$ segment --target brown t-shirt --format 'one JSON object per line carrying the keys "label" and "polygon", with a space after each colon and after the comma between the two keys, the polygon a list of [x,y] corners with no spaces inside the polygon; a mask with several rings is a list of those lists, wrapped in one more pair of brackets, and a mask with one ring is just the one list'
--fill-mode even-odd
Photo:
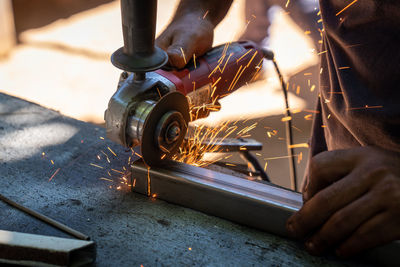
{"label": "brown t-shirt", "polygon": [[323,44],[321,58],[320,97],[318,105],[319,113],[314,120],[313,135],[311,142],[312,155],[327,150],[342,149],[370,145],[400,152],[400,0],[359,0],[348,6],[353,1],[347,0],[320,0],[320,6],[324,29]]}

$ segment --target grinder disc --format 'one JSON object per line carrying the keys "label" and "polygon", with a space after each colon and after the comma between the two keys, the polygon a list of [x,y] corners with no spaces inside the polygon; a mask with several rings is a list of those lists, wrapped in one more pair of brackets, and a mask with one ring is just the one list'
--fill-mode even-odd
{"label": "grinder disc", "polygon": [[[156,104],[146,119],[143,130],[141,145],[141,152],[144,162],[149,166],[160,165],[164,159],[169,158],[174,155],[183,141],[187,131],[187,126],[190,119],[189,112],[189,106],[186,97],[182,94],[178,92],[171,92],[162,97]],[[179,128],[178,134],[167,151],[161,144],[159,135],[161,133],[165,133],[165,129],[160,129],[160,127],[164,127],[166,121],[164,115],[173,114],[169,120],[175,128],[177,125]],[[176,116],[177,113],[181,115]],[[170,125],[166,125],[167,128]]]}

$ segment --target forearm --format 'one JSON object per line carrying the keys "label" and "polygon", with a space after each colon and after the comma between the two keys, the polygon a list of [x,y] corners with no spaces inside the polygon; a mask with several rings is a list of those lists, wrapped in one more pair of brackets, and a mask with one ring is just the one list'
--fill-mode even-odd
{"label": "forearm", "polygon": [[196,14],[201,18],[203,18],[211,22],[215,27],[225,16],[229,9],[231,5],[233,0],[217,0],[219,1],[211,0],[181,0],[174,16],[174,20],[181,17],[188,15],[192,15]]}

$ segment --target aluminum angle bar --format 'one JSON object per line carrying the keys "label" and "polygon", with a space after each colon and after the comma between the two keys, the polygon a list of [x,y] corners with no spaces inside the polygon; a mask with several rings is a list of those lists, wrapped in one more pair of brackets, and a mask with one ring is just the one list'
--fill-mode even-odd
{"label": "aluminum angle bar", "polygon": [[287,236],[285,225],[286,220],[302,206],[301,194],[268,184],[256,182],[221,173],[211,170],[172,161],[168,163],[168,168],[148,168],[143,162],[136,162],[132,167],[132,190],[150,196],[156,195],[157,198],[201,211],[205,213],[233,221],[238,223],[283,236]]}
{"label": "aluminum angle bar", "polygon": [[87,266],[87,265],[95,262],[96,252],[95,243],[92,241],[87,241],[39,235],[0,230],[0,263],[27,266]]}
{"label": "aluminum angle bar", "polygon": [[[260,183],[202,168],[193,166],[187,164],[169,161],[162,167],[148,169],[142,161],[137,161],[132,167],[132,191],[150,196],[206,213],[278,235],[287,237],[287,232],[285,228],[286,221],[292,214],[300,209],[303,203],[301,194],[267,183]],[[363,261],[369,263],[374,263],[387,266],[396,266],[400,261],[400,240],[368,251],[358,257]]]}

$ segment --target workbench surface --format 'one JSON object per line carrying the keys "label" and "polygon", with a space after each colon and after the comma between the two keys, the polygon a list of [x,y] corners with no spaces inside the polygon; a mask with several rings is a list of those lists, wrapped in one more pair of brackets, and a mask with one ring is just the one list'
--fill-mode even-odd
{"label": "workbench surface", "polygon": [[[353,266],[358,264],[340,261],[332,257],[319,258],[308,255],[298,243],[178,206],[130,192],[129,186],[122,184],[121,173],[131,155],[131,151],[126,151],[118,145],[102,139],[105,135],[105,130],[100,127],[65,117],[56,112],[11,96],[0,94],[0,193],[13,200],[42,213],[90,236],[97,244],[97,266],[106,266],[212,266]],[[5,230],[65,237],[69,236],[24,214],[0,201],[0,229]],[[102,152],[108,155],[110,164]],[[108,147],[117,155],[115,157]],[[90,163],[103,167],[99,168]]]}

